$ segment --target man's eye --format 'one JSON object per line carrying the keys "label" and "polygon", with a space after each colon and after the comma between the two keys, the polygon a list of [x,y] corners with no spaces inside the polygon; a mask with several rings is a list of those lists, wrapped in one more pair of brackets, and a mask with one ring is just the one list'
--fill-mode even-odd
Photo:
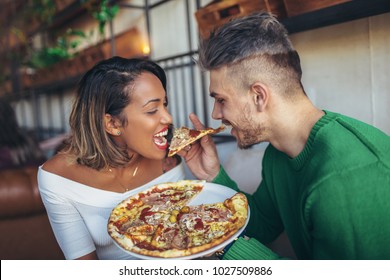
{"label": "man's eye", "polygon": [[224,103],[224,99],[222,99],[218,98],[217,100],[216,98],[216,102],[220,104],[223,104]]}

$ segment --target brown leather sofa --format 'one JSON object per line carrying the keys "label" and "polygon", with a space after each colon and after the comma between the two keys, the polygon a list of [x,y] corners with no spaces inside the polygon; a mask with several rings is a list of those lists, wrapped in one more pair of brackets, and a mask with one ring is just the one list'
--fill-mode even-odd
{"label": "brown leather sofa", "polygon": [[35,260],[64,259],[64,256],[57,243],[53,233],[43,204],[40,197],[37,182],[37,167],[26,167],[24,168],[5,170],[0,171],[0,259],[5,260]]}

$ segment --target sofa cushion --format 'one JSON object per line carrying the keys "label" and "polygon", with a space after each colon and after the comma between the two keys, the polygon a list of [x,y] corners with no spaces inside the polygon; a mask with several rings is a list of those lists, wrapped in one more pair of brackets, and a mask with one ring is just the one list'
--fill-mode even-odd
{"label": "sofa cushion", "polygon": [[5,260],[16,259],[35,259],[39,260],[46,259],[64,259],[64,256],[56,240],[38,190],[37,178],[38,166],[34,167],[27,167],[16,169],[0,171],[0,259]]}

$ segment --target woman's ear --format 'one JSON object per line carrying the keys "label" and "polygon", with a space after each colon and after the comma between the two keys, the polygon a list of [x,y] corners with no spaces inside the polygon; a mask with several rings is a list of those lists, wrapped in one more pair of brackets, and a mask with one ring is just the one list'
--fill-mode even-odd
{"label": "woman's ear", "polygon": [[109,134],[116,136],[122,135],[121,134],[120,126],[116,118],[109,114],[105,114],[104,119],[105,131]]}
{"label": "woman's ear", "polygon": [[260,112],[264,111],[266,106],[268,102],[269,96],[269,92],[267,86],[259,82],[255,82],[251,87],[251,91],[253,95],[253,100],[256,107],[259,112]]}

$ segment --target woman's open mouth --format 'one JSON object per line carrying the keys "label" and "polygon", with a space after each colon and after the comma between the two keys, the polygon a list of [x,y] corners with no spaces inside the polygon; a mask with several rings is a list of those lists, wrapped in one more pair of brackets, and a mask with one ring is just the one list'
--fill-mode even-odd
{"label": "woman's open mouth", "polygon": [[158,148],[162,150],[163,150],[167,149],[168,145],[168,142],[166,138],[165,138],[168,134],[168,128],[164,128],[163,130],[153,136],[153,141]]}

